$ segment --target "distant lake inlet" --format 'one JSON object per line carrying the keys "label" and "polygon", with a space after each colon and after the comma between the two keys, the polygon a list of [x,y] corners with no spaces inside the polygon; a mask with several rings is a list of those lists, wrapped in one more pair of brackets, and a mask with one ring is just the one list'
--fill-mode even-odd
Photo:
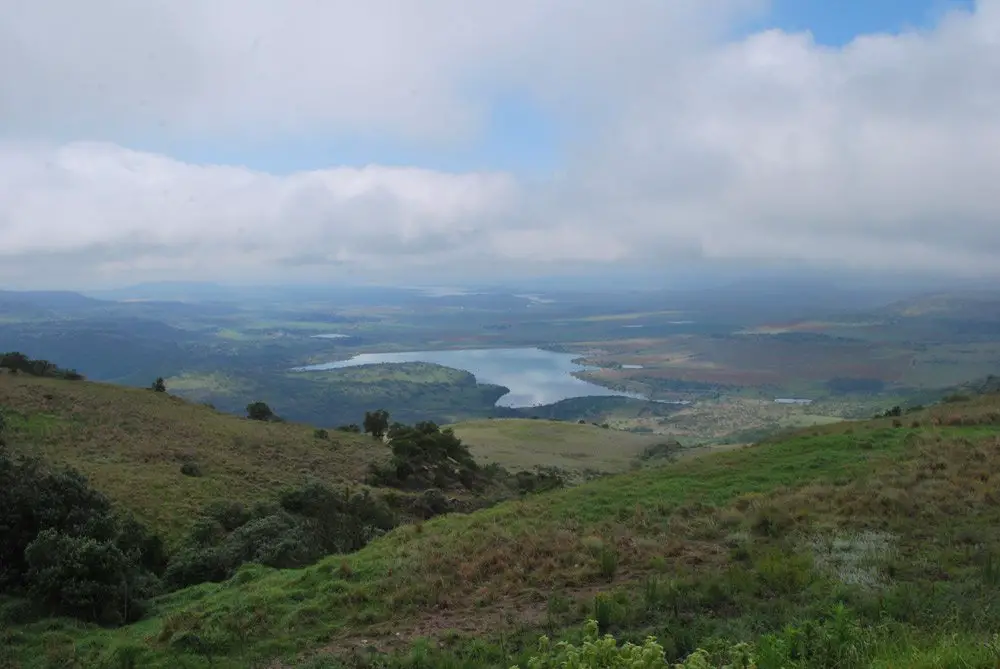
{"label": "distant lake inlet", "polygon": [[572,373],[594,368],[572,362],[580,355],[547,351],[537,348],[495,348],[360,354],[346,360],[300,367],[296,371],[322,371],[370,364],[420,362],[431,363],[471,372],[480,383],[498,384],[509,388],[510,392],[497,401],[498,406],[517,408],[548,404],[569,398],[593,396],[621,396],[646,399],[638,395],[615,391],[575,377]]}

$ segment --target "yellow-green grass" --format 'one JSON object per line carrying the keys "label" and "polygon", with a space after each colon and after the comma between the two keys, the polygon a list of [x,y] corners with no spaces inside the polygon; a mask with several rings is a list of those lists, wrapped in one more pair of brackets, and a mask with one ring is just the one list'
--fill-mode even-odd
{"label": "yellow-green grass", "polygon": [[[333,432],[328,439],[317,439],[311,426],[252,421],[187,402],[168,394],[91,382],[77,382],[0,374],[0,409],[8,423],[7,440],[13,451],[34,454],[50,462],[68,465],[80,471],[118,506],[130,510],[171,542],[183,535],[195,514],[208,502],[220,500],[251,502],[273,498],[279,489],[317,478],[332,484],[362,480],[368,464],[388,451],[362,436]],[[181,473],[181,464],[190,461],[197,463],[202,476],[186,476]]]}
{"label": "yellow-green grass", "polygon": [[[829,609],[844,603],[871,628],[879,645],[867,647],[868,659],[880,666],[933,666],[937,652],[954,666],[993,667],[985,644],[1000,627],[1000,476],[1000,400],[985,398],[891,419],[816,427],[749,448],[706,455],[659,468],[635,471],[465,515],[452,515],[395,530],[353,555],[331,557],[310,568],[280,571],[248,566],[227,583],[194,587],[157,600],[150,619],[113,632],[56,620],[18,628],[7,637],[25,669],[44,666],[46,652],[85,666],[99,666],[126,651],[145,667],[303,667],[304,655],[343,657],[405,648],[416,636],[432,637],[419,662],[385,661],[383,667],[509,667],[538,632],[576,628],[583,618],[598,613],[610,629],[636,639],[651,631],[672,636],[672,644],[698,643],[714,635],[737,641],[805,620],[823,621]],[[853,567],[833,562],[823,545],[840,540],[865,559]],[[871,575],[872,586],[852,585],[855,572]],[[883,550],[867,536],[883,537],[888,547]]]}
{"label": "yellow-green grass", "polygon": [[531,469],[538,466],[551,466],[578,471],[586,469],[608,472],[619,472],[627,470],[639,454],[647,447],[665,440],[663,436],[642,435],[618,430],[605,429],[594,425],[545,420],[519,419],[487,419],[461,422],[451,426],[477,460],[484,463],[496,463],[513,470]]}

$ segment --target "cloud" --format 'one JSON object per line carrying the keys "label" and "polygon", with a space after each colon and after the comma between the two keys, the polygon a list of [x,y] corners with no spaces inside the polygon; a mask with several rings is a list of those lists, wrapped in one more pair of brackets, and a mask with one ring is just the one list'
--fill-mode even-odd
{"label": "cloud", "polygon": [[[545,272],[550,263],[655,266],[693,257],[804,261],[834,266],[993,275],[1000,246],[1000,201],[994,195],[1000,150],[1000,0],[980,0],[973,12],[952,12],[930,31],[860,37],[841,48],[820,47],[807,35],[772,30],[739,37],[732,30],[764,4],[752,0],[592,3],[552,0],[466,3],[375,0],[370,3],[244,0],[86,3],[0,0],[0,113],[8,139],[0,145],[0,281],[137,279],[182,274],[187,277],[487,275],[504,271]],[[467,143],[483,131],[494,96],[511,91],[530,97],[558,121],[578,129],[557,175],[529,182],[512,173],[455,173],[375,166],[272,175],[233,166],[194,165],[125,148],[131,136],[238,141],[359,133],[432,148]]]}

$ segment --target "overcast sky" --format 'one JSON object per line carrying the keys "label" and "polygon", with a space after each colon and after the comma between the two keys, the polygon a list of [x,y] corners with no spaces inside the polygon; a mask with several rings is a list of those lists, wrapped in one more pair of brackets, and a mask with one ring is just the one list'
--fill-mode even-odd
{"label": "overcast sky", "polygon": [[1000,1],[880,0],[350,0],[0,0],[0,287],[80,287],[154,280],[480,279],[586,268],[594,272],[722,259],[760,264],[794,260],[837,269],[888,269],[965,276],[1000,275]]}

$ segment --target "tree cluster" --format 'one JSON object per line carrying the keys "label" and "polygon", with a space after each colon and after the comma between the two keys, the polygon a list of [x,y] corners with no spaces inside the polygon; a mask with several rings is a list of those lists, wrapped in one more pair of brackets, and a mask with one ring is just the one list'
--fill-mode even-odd
{"label": "tree cluster", "polygon": [[182,549],[172,558],[163,579],[172,588],[226,580],[243,564],[254,563],[279,568],[294,568],[306,566],[329,554],[352,552],[361,548],[374,538],[394,527],[399,520],[386,504],[366,491],[355,494],[346,489],[336,490],[319,483],[285,491],[275,503],[262,503],[249,508],[234,502],[216,503],[205,509],[194,525]]}
{"label": "tree cluster", "polygon": [[23,595],[50,614],[67,615],[104,624],[121,624],[141,617],[145,598],[156,593],[159,587],[157,575],[164,570],[166,558],[162,543],[133,518],[116,514],[107,498],[90,487],[84,477],[74,471],[46,469],[37,459],[15,457],[0,448],[0,592]]}
{"label": "tree cluster", "polygon": [[55,364],[43,359],[33,359],[21,352],[9,352],[0,354],[0,368],[5,369],[12,373],[21,373],[38,377],[59,378],[69,380],[84,380],[83,376],[74,370],[61,368]]}

